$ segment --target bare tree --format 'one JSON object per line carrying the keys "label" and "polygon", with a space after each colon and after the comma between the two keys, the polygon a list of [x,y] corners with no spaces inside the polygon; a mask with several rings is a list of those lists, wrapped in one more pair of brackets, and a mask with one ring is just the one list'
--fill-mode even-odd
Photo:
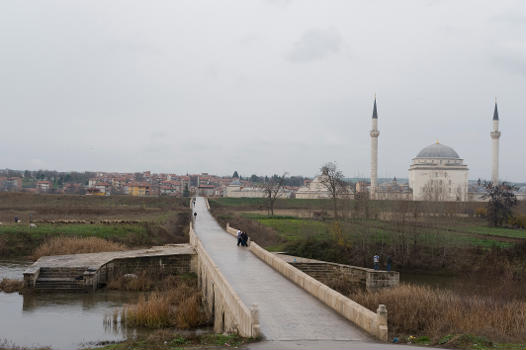
{"label": "bare tree", "polygon": [[442,201],[446,200],[447,196],[447,190],[445,185],[442,180],[429,180],[424,186],[423,190],[424,194],[424,199],[427,201]]}
{"label": "bare tree", "polygon": [[338,199],[346,194],[347,194],[348,190],[344,179],[343,173],[337,167],[336,163],[332,162],[329,162],[320,168],[321,174],[320,183],[326,188],[329,193],[333,203],[334,218],[337,219],[338,217]]}
{"label": "bare tree", "polygon": [[274,205],[276,200],[279,196],[283,189],[285,180],[287,173],[283,173],[283,176],[274,175],[271,177],[266,177],[261,185],[260,185],[263,190],[265,194],[265,198],[267,199],[267,206],[268,214],[272,216],[274,215]]}

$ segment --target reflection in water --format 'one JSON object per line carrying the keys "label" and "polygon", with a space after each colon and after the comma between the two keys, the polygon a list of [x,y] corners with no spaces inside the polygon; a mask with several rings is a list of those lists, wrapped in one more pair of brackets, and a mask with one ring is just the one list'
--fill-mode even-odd
{"label": "reflection in water", "polygon": [[108,308],[118,307],[128,303],[134,303],[138,299],[139,293],[131,292],[109,291],[100,290],[95,293],[41,293],[27,294],[23,295],[23,312],[31,312],[38,308],[61,307],[72,308],[72,307],[87,311],[99,308],[103,303]]}
{"label": "reflection in water", "polygon": [[128,330],[124,327],[109,327],[104,321],[105,315],[126,303],[135,302],[138,297],[137,293],[128,293],[100,291],[92,294],[71,293],[58,293],[25,295],[0,293],[0,338],[22,347],[49,346],[55,349],[67,349],[78,348],[80,344],[95,343],[101,341],[118,341],[137,334],[134,330]]}
{"label": "reflection in water", "polygon": [[[46,346],[56,349],[76,349],[80,347],[93,346],[101,342],[112,342],[119,341],[145,333],[150,330],[128,328],[113,320],[114,312],[118,316],[118,310],[126,303],[136,303],[141,293],[100,290],[94,293],[54,293],[21,295],[17,293],[6,293],[0,292],[0,343],[13,344],[20,347],[42,347]],[[0,260],[0,278],[22,279],[24,270],[32,263],[27,261]],[[188,331],[177,331],[182,334],[197,334],[209,332],[210,329],[205,328],[200,330]]]}
{"label": "reflection in water", "polygon": [[[110,291],[98,291],[94,293],[54,293],[21,295],[17,293],[0,293],[0,341],[22,347],[50,346],[54,349],[75,349],[85,344],[94,344],[101,341],[118,341],[137,335],[137,331],[120,326],[108,325],[104,323],[105,315],[127,303],[135,303],[138,298],[138,293]],[[32,262],[9,260],[11,261],[0,260],[0,278],[22,279],[24,270]]]}
{"label": "reflection in water", "polygon": [[16,259],[6,260],[0,259],[0,280],[4,279],[2,278],[17,279],[22,280],[24,271],[28,266],[32,264],[32,262],[27,260]]}

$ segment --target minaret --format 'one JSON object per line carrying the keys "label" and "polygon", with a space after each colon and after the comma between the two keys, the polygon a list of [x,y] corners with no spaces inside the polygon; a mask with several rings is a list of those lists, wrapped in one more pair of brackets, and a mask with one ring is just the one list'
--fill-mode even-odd
{"label": "minaret", "polygon": [[378,125],[377,106],[376,101],[376,94],[375,96],[373,109],[372,120],[372,128],[370,132],[371,140],[371,172],[370,179],[371,177],[370,195],[372,199],[374,199],[377,186],[377,174],[378,152],[378,138],[379,134]]}
{"label": "minaret", "polygon": [[496,186],[498,183],[498,177],[499,155],[499,139],[502,133],[498,130],[499,124],[499,117],[498,112],[497,103],[495,100],[495,105],[493,119],[493,131],[489,132],[492,140],[492,183]]}

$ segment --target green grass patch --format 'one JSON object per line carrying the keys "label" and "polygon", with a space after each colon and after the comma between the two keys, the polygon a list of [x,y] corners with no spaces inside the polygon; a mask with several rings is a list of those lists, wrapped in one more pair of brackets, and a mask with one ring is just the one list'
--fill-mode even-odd
{"label": "green grass patch", "polygon": [[526,239],[526,230],[522,229],[517,229],[497,227],[492,227],[476,225],[471,226],[467,226],[457,228],[462,231],[479,234],[486,235],[491,235],[503,237],[515,238],[519,238]]}
{"label": "green grass patch", "polygon": [[166,330],[154,332],[154,333],[146,337],[142,336],[135,339],[129,339],[119,343],[104,345],[106,346],[92,348],[86,350],[149,350],[153,349],[164,350],[173,350],[189,348],[194,350],[215,348],[213,349],[222,349],[235,348],[248,343],[254,342],[260,340],[253,338],[244,338],[237,335],[213,334],[205,334],[197,336],[187,336]]}
{"label": "green grass patch", "polygon": [[[332,234],[331,228],[332,222],[328,221],[320,221],[312,219],[301,219],[296,217],[286,216],[278,216],[270,217],[263,215],[248,213],[243,213],[243,217],[254,220],[264,225],[273,229],[289,242],[310,237],[320,240],[329,239]],[[478,246],[484,248],[489,248],[496,246],[504,248],[512,245],[513,243],[494,240],[489,237],[485,239],[447,230],[439,230],[427,228],[416,228],[416,232],[412,234],[417,241],[427,246],[435,246],[439,243],[448,245],[459,246]],[[368,242],[392,244],[397,241],[399,234],[395,229],[391,223],[377,220],[357,220],[343,223],[344,233],[344,238],[352,243],[357,243],[364,239]],[[280,251],[285,247],[285,243],[267,247],[270,251]]]}
{"label": "green grass patch", "polygon": [[[275,209],[323,209],[330,210],[332,207],[332,202],[327,199],[277,199],[275,203]],[[249,208],[266,209],[267,207],[267,199],[263,198],[218,198],[209,200],[211,206],[220,207],[225,207],[249,209]]]}
{"label": "green grass patch", "polygon": [[328,223],[319,221],[285,217],[277,218],[279,217],[259,217],[256,221],[277,231],[281,236],[289,241],[292,241],[310,236],[314,236],[319,239],[325,239],[329,237],[329,227]]}
{"label": "green grass patch", "polygon": [[167,243],[170,237],[158,224],[150,223],[140,223],[136,224],[111,224],[107,225],[101,224],[39,224],[34,228],[30,228],[28,224],[8,225],[0,225],[0,255],[5,256],[28,256],[32,254],[35,249],[48,239],[54,237],[96,237],[124,244],[129,247],[141,247]]}

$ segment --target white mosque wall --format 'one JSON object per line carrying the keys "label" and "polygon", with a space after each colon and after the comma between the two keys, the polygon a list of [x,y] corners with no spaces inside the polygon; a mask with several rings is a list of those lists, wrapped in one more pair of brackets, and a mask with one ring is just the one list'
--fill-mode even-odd
{"label": "white mosque wall", "polygon": [[440,168],[436,169],[430,168],[417,168],[409,170],[409,184],[413,191],[413,200],[429,200],[452,201],[464,201],[468,200],[467,192],[468,188],[468,169],[448,169]]}

